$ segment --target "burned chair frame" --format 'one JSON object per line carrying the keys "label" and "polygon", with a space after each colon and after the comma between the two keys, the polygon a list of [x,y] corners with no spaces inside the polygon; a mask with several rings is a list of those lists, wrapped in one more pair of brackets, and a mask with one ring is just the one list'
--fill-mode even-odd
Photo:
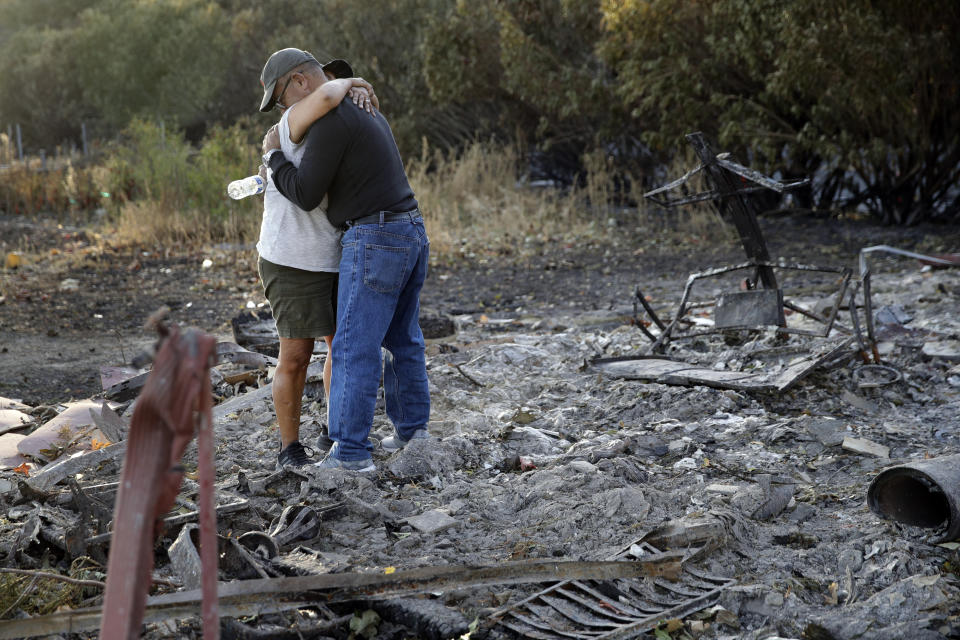
{"label": "burned chair frame", "polygon": [[[774,326],[777,333],[826,338],[834,328],[855,335],[863,359],[868,362],[870,350],[875,363],[879,361],[874,339],[869,270],[854,280],[850,268],[778,263],[772,261],[756,217],[755,206],[745,196],[765,188],[779,193],[808,184],[808,179],[781,182],[734,162],[727,153],[715,154],[701,132],[686,135],[701,163],[681,177],[647,193],[644,197],[666,208],[711,200],[721,214],[733,221],[749,262],[730,266],[720,267],[692,274],[688,278],[678,307],[669,325],[660,320],[638,285],[634,292],[634,321],[652,343],[650,353],[662,353],[669,341],[694,337],[732,330],[756,329],[760,326]],[[836,292],[829,312],[825,317],[783,298],[776,275],[777,270],[836,274]],[[714,301],[689,302],[695,282],[751,269],[754,277],[745,279],[746,292],[723,294]],[[679,332],[678,328],[689,310],[714,305],[716,324],[708,329]],[[683,186],[695,175],[702,172],[708,187],[707,191],[672,200],[666,193]],[[823,324],[819,329],[794,328],[787,326],[785,308]],[[863,286],[867,331],[867,340],[862,336],[855,295]],[[836,318],[848,292],[852,330],[838,323]],[[656,335],[648,329],[640,311],[641,306],[660,332]]]}
{"label": "burned chair frame", "polygon": [[[746,323],[728,325],[684,333],[678,333],[677,329],[687,312],[694,308],[699,308],[718,304],[720,300],[689,303],[695,282],[700,280],[717,277],[738,271],[768,269],[772,272],[779,270],[828,273],[837,275],[839,282],[829,314],[825,317],[781,297],[778,302],[785,308],[822,323],[823,327],[819,330],[811,329],[791,328],[783,324],[775,328],[778,333],[803,335],[818,337],[827,337],[835,325],[839,309],[852,280],[852,273],[850,269],[797,264],[793,265],[749,262],[731,266],[717,268],[689,275],[677,310],[669,324],[664,324],[646,300],[646,297],[638,286],[634,293],[634,318],[637,324],[654,343],[651,351],[660,351],[671,340],[691,338],[729,330],[752,329],[755,325]],[[652,322],[660,328],[660,335],[656,336],[644,327],[640,306],[642,306]],[[855,314],[855,308],[851,308],[851,312]],[[850,331],[843,326],[842,330]]]}

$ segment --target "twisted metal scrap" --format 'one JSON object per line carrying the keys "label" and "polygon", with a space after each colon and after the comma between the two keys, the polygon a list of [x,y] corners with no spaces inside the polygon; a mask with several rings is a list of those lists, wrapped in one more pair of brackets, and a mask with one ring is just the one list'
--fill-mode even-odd
{"label": "twisted metal scrap", "polygon": [[153,541],[162,529],[161,517],[171,508],[178,493],[185,470],[179,460],[196,431],[198,439],[199,498],[203,603],[202,615],[205,638],[215,640],[220,636],[217,600],[217,548],[214,495],[212,404],[209,370],[215,359],[215,338],[192,330],[181,333],[175,328],[156,323],[161,343],[150,375],[138,400],[129,431],[127,449],[114,514],[114,525],[101,627],[103,640],[126,640],[139,637],[153,566]]}

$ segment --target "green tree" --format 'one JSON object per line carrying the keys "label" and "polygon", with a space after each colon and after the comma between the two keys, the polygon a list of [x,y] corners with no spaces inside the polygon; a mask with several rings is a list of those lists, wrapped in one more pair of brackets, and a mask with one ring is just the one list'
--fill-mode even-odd
{"label": "green tree", "polygon": [[430,17],[423,45],[425,73],[432,96],[440,103],[455,104],[486,101],[497,104],[504,113],[501,125],[513,125],[542,139],[590,141],[597,135],[608,136],[621,128],[616,120],[624,114],[617,108],[611,74],[594,52],[596,42],[602,33],[602,17],[598,3],[569,0],[478,0],[474,2],[458,1],[443,14]]}
{"label": "green tree", "polygon": [[48,149],[66,138],[76,139],[82,117],[93,113],[80,102],[82,89],[74,73],[74,68],[68,57],[60,57],[70,44],[69,31],[30,25],[5,38],[0,48],[0,124],[21,124],[24,143],[33,153],[40,147]]}
{"label": "green tree", "polygon": [[[322,62],[334,58],[348,59],[355,73],[374,83],[384,114],[388,117],[403,154],[418,153],[422,131],[430,127],[435,114],[423,76],[422,57],[419,46],[427,18],[449,2],[445,0],[386,0],[372,4],[358,3],[347,0],[326,0],[310,3],[288,0],[228,0],[223,3],[225,12],[231,15],[235,62],[231,80],[232,96],[244,96],[241,113],[255,113],[261,93],[258,82],[260,71],[270,53],[283,47],[297,47],[310,51]],[[277,120],[276,113],[264,117],[264,122]],[[231,105],[224,105],[224,111],[230,111]],[[253,91],[254,100],[247,98]]]}
{"label": "green tree", "polygon": [[133,117],[151,117],[158,120],[168,119],[182,126],[192,126],[211,117],[206,108],[212,97],[218,94],[229,69],[225,53],[230,47],[229,21],[216,3],[199,0],[107,0],[81,13],[72,40],[72,57],[82,89],[83,102],[91,107],[108,127],[121,128]]}
{"label": "green tree", "polygon": [[[63,136],[78,133],[82,119],[101,135],[114,136],[134,117],[149,117],[191,127],[216,116],[208,110],[229,71],[230,23],[217,3],[200,0],[101,0],[72,3],[42,2],[19,20],[38,20],[4,36],[0,45],[0,120],[23,123],[27,139],[45,147],[57,143]],[[57,9],[72,19],[54,19]]]}

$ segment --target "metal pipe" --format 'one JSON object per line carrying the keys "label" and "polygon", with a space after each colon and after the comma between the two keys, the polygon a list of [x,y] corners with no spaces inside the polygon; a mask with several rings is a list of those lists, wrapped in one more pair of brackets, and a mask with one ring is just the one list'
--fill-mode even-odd
{"label": "metal pipe", "polygon": [[878,245],[861,249],[859,257],[859,265],[861,276],[869,270],[867,260],[867,253],[884,252],[925,261],[928,262],[945,266],[956,266],[956,263],[945,259],[895,248],[887,245]]}
{"label": "metal pipe", "polygon": [[881,471],[870,484],[867,495],[867,502],[872,511],[884,518],[910,525],[928,528],[944,528],[944,533],[939,537],[940,542],[960,539],[960,454],[894,466]]}
{"label": "metal pipe", "polygon": [[665,324],[661,321],[651,306],[647,301],[645,296],[638,286],[637,286],[634,294],[636,298],[644,308],[649,315],[651,319],[661,331],[665,330],[666,328]]}
{"label": "metal pipe", "polygon": [[865,320],[869,345],[873,356],[874,362],[879,365],[881,361],[875,336],[871,292],[871,274],[869,268],[862,276],[865,316]]}
{"label": "metal pipe", "polygon": [[860,356],[864,363],[869,363],[870,359],[863,338],[856,307],[856,294],[862,282],[857,281],[852,291],[850,291],[849,302],[849,309],[855,337],[860,350]]}

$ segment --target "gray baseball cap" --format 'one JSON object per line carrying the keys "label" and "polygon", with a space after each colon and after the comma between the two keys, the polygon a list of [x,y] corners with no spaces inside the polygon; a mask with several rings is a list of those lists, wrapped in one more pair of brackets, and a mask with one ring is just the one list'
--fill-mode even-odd
{"label": "gray baseball cap", "polygon": [[[311,61],[320,64],[310,52],[295,48],[285,48],[273,53],[266,62],[261,73],[260,82],[264,89],[264,95],[260,107],[260,112],[269,112],[273,107],[275,102],[273,95],[277,81],[287,73],[301,64]],[[351,66],[345,61],[341,59],[334,59],[322,65],[323,70],[330,73],[337,78],[349,78],[354,76]]]}

